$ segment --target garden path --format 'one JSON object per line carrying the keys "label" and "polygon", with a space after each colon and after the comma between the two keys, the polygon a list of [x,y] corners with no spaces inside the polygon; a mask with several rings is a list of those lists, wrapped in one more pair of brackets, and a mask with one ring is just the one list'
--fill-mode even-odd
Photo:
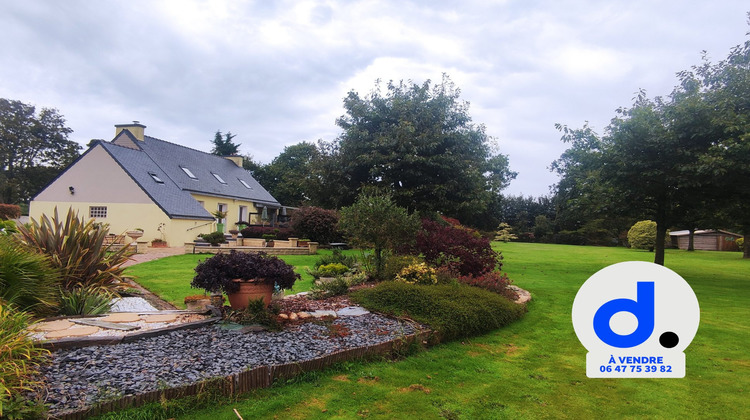
{"label": "garden path", "polygon": [[170,256],[184,254],[184,247],[150,248],[147,248],[145,253],[141,254],[134,254],[121,266],[127,267],[144,262],[150,261]]}

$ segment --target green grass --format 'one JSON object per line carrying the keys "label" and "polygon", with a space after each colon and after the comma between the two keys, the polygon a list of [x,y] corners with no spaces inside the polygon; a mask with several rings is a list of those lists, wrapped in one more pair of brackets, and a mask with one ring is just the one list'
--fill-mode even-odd
{"label": "green grass", "polygon": [[[619,248],[604,248],[538,244],[509,243],[495,245],[505,256],[503,268],[518,286],[531,291],[533,299],[524,318],[504,328],[477,338],[440,345],[397,362],[348,363],[321,373],[312,373],[290,384],[259,390],[240,398],[185,411],[176,410],[170,415],[179,419],[236,419],[234,408],[245,418],[448,418],[468,419],[695,418],[750,418],[750,268],[750,260],[742,260],[739,253],[667,250],[666,265],[680,274],[691,284],[701,305],[701,323],[697,335],[686,351],[687,373],[685,379],[588,379],[585,374],[585,351],[574,334],[570,317],[573,298],[581,284],[594,272],[612,263],[631,260],[652,261],[653,253]],[[157,404],[140,409],[116,414],[110,418],[169,418]],[[187,403],[176,403],[184,409]]]}
{"label": "green grass", "polygon": [[[194,269],[200,261],[210,258],[213,254],[184,254],[142,263],[130,267],[125,271],[125,275],[133,278],[141,285],[179,308],[186,308],[183,301],[186,296],[203,293],[202,289],[191,288],[190,284],[195,274]],[[294,255],[280,256],[281,259],[295,267],[295,271],[301,275],[301,279],[297,281],[292,289],[287,291],[287,294],[300,292],[309,290],[313,282],[313,277],[306,272],[306,268],[311,268],[321,255],[328,255],[333,252],[326,250],[320,250],[318,255]],[[359,255],[359,251],[344,251],[345,254]]]}

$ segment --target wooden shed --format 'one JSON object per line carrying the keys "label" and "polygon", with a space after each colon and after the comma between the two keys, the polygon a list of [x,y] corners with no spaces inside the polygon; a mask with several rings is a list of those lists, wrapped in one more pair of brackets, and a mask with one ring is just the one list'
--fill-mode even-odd
{"label": "wooden shed", "polygon": [[[699,250],[724,251],[740,251],[736,243],[736,239],[744,237],[743,235],[723,230],[696,230],[694,233],[694,249]],[[689,242],[689,230],[678,231],[670,232],[670,236],[672,245],[680,249],[687,249]]]}

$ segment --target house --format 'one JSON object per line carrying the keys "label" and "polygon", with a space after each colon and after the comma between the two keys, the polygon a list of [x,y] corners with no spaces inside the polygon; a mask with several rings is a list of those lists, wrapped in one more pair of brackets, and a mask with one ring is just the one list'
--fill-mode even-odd
{"label": "house", "polygon": [[[234,229],[237,221],[260,224],[262,216],[267,216],[270,224],[276,221],[282,207],[278,201],[253,178],[251,173],[242,168],[242,157],[221,157],[144,135],[146,126],[136,121],[132,124],[116,125],[115,138],[110,142],[99,140],[93,142],[88,150],[36,196],[30,204],[30,217],[38,220],[42,214],[52,215],[55,208],[64,215],[70,206],[84,218],[108,224],[112,233],[122,233],[139,228],[144,230],[142,240],[165,239],[170,246],[180,246],[195,239],[198,234],[217,231],[217,222],[228,226],[223,230]],[[227,212],[227,217],[219,222],[211,213],[217,210]]]}
{"label": "house", "polygon": [[[701,250],[724,251],[738,251],[739,249],[736,243],[736,239],[744,237],[742,235],[722,230],[694,230],[694,250]],[[680,249],[687,249],[689,242],[689,230],[678,231],[670,232],[670,236],[672,245]]]}

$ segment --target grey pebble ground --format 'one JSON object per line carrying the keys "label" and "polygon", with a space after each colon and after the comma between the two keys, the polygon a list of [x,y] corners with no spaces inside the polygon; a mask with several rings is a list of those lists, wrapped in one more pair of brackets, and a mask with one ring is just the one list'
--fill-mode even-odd
{"label": "grey pebble ground", "polygon": [[230,375],[262,365],[276,365],[312,359],[341,350],[378,344],[416,331],[412,325],[376,314],[339,317],[332,323],[347,326],[349,334],[343,337],[331,337],[329,328],[319,322],[309,322],[288,327],[282,332],[258,332],[244,333],[237,330],[222,329],[217,325],[191,330],[180,330],[130,343],[105,346],[97,346],[60,350],[53,353],[49,363],[41,368],[48,387],[47,401],[52,415],[90,405],[109,399],[171,387],[182,386],[210,378]]}

